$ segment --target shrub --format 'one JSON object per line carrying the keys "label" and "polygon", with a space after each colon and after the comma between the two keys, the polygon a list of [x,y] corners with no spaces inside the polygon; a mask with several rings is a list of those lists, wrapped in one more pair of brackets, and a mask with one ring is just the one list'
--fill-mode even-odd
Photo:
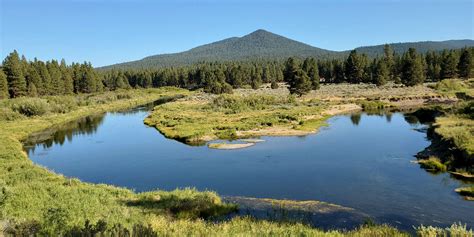
{"label": "shrub", "polygon": [[39,98],[20,98],[13,100],[11,106],[12,110],[20,113],[24,115],[29,117],[32,116],[39,116],[44,114],[48,112],[49,108],[49,104],[48,104],[47,100]]}
{"label": "shrub", "polygon": [[434,87],[436,90],[444,92],[458,91],[462,90],[466,88],[466,86],[462,81],[455,79],[446,79],[437,83]]}
{"label": "shrub", "polygon": [[428,237],[434,236],[432,237],[439,236],[457,236],[461,237],[468,236],[473,236],[474,234],[473,230],[471,229],[467,229],[466,225],[462,225],[461,223],[457,224],[455,223],[449,227],[443,229],[443,228],[429,226],[425,226],[421,225],[420,227],[415,227],[418,236],[430,236]]}
{"label": "shrub", "polygon": [[0,120],[9,121],[13,121],[24,117],[23,115],[17,112],[12,110],[12,109],[8,107],[3,107],[5,108],[0,108]]}
{"label": "shrub", "polygon": [[54,113],[66,113],[71,111],[77,108],[78,106],[78,101],[75,97],[67,96],[54,96],[56,97],[52,97],[48,98],[48,102],[50,105],[50,111]]}

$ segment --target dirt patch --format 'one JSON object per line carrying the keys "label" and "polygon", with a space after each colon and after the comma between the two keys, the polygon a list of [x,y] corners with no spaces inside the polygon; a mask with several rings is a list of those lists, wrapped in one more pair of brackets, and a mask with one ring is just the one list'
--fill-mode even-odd
{"label": "dirt patch", "polygon": [[239,144],[233,143],[235,144],[229,143],[212,143],[208,144],[208,147],[214,149],[229,150],[246,148],[252,146],[256,144],[254,143],[237,143]]}

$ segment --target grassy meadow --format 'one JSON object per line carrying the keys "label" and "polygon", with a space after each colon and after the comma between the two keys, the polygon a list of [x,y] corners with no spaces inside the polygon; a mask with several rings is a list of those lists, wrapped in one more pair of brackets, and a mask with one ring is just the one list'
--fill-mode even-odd
{"label": "grassy meadow", "polygon": [[[216,193],[211,191],[199,191],[192,188],[170,191],[157,191],[138,193],[128,189],[102,184],[92,184],[65,177],[33,164],[23,150],[21,141],[31,134],[92,114],[129,108],[164,98],[187,94],[194,100],[184,99],[157,106],[145,122],[158,128],[169,137],[186,141],[197,141],[206,137],[231,138],[245,134],[240,132],[271,127],[279,127],[290,130],[308,132],[324,124],[324,120],[333,113],[337,113],[342,107],[334,109],[334,104],[314,100],[300,101],[288,96],[244,96],[238,95],[216,96],[209,99],[197,100],[195,93],[175,88],[161,88],[110,92],[86,95],[45,97],[39,98],[0,100],[0,228],[6,236],[30,235],[51,236],[57,235],[72,236],[78,235],[87,236],[102,235],[118,236],[297,236],[407,236],[410,235],[385,225],[366,225],[354,230],[321,231],[304,224],[257,220],[246,217],[240,217],[229,220],[213,221],[207,220],[238,210],[237,205],[224,203]],[[447,235],[451,233],[462,233],[458,236],[472,236],[472,231],[461,225],[454,225],[450,228],[420,227],[415,231],[421,236]]]}

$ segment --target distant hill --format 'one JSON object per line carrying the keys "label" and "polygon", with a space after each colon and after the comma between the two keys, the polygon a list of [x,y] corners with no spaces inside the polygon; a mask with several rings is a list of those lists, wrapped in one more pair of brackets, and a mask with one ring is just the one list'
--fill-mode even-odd
{"label": "distant hill", "polygon": [[[150,68],[187,65],[205,61],[236,61],[262,59],[273,60],[285,59],[291,56],[300,57],[314,57],[319,59],[336,58],[345,57],[349,51],[333,51],[319,48],[303,43],[260,29],[242,37],[234,37],[201,46],[179,53],[154,55],[135,61],[127,62],[103,67],[100,69],[121,68]],[[448,40],[450,41],[432,42],[434,41],[407,43],[399,43],[391,44],[397,53],[402,53],[406,51],[411,47],[417,48],[421,52],[425,52],[429,50],[455,49],[467,46],[474,46],[474,40]],[[371,56],[375,56],[383,53],[383,45],[360,47],[356,49]]]}
{"label": "distant hill", "polygon": [[[401,54],[405,52],[410,48],[415,48],[420,53],[424,53],[428,51],[438,51],[446,49],[459,49],[467,46],[470,47],[474,47],[474,40],[470,40],[466,39],[467,40],[458,40],[436,41],[409,42],[405,43],[392,43],[390,44],[395,53]],[[369,56],[375,56],[383,54],[384,45],[377,45],[375,46],[368,46],[360,47],[356,48],[357,51],[363,53],[367,54]]]}

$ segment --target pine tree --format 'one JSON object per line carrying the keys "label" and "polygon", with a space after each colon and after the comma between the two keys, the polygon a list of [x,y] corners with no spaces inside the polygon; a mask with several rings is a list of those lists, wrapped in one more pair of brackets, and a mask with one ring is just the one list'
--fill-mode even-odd
{"label": "pine tree", "polygon": [[262,79],[261,75],[257,69],[254,69],[252,72],[251,81],[251,85],[252,89],[259,89],[262,83]]}
{"label": "pine tree", "polygon": [[471,78],[473,75],[474,62],[470,51],[466,48],[465,47],[462,51],[458,65],[457,65],[459,76],[463,78]]}
{"label": "pine tree", "polygon": [[[40,91],[42,87],[42,79],[40,75],[37,71],[36,68],[36,63],[32,64],[31,64],[28,70],[28,75],[26,78],[27,83],[28,87],[28,95],[31,96],[36,96],[40,95]],[[31,95],[30,92],[30,84],[34,84],[35,86],[36,91],[36,95]]]}
{"label": "pine tree", "polygon": [[293,79],[297,70],[299,69],[299,65],[296,60],[292,57],[289,57],[285,63],[285,68],[283,73],[284,75],[284,81],[288,83],[289,83],[289,81]]}
{"label": "pine tree", "polygon": [[394,54],[393,50],[389,44],[385,44],[384,47],[384,57],[383,59],[386,66],[389,72],[388,78],[391,80],[393,79],[395,73],[394,72],[394,67],[395,63],[394,58]]}
{"label": "pine tree", "polygon": [[318,66],[315,59],[313,58],[306,58],[303,63],[302,69],[304,70],[309,77],[312,85],[312,89],[314,90],[319,89],[319,82],[320,78],[319,77],[319,73]]}
{"label": "pine tree", "polygon": [[374,72],[373,82],[377,85],[380,86],[386,84],[390,77],[390,72],[388,66],[387,68],[386,60],[382,59],[383,60],[378,60],[375,65]]}
{"label": "pine tree", "polygon": [[61,80],[64,85],[64,89],[63,90],[64,94],[65,94],[69,95],[74,93],[74,85],[72,76],[70,71],[68,68],[66,63],[64,59],[62,59],[60,64]]}
{"label": "pine tree", "polygon": [[29,83],[28,86],[28,96],[33,97],[39,96],[38,95],[37,89],[34,83]]}
{"label": "pine tree", "polygon": [[352,50],[349,55],[345,63],[344,67],[345,71],[345,75],[347,79],[350,83],[358,83],[362,82],[365,78],[365,63],[363,59],[360,55],[358,55],[356,50]]}
{"label": "pine tree", "polygon": [[14,98],[17,97],[26,95],[27,91],[26,79],[25,79],[21,62],[18,54],[16,50],[8,55],[3,62],[3,69],[6,75],[8,83],[10,97]]}
{"label": "pine tree", "polygon": [[344,72],[344,67],[342,62],[336,60],[336,61],[333,62],[333,66],[334,82],[337,83],[342,83],[345,81]]}
{"label": "pine tree", "polygon": [[47,62],[46,66],[48,70],[49,74],[51,78],[51,86],[48,94],[55,95],[60,95],[64,94],[64,83],[62,79],[62,75],[58,62],[55,60],[50,61],[52,62]]}
{"label": "pine tree", "polygon": [[271,89],[278,89],[279,87],[279,86],[275,79],[272,79],[271,84]]}
{"label": "pine tree", "polygon": [[417,54],[415,49],[413,48],[409,48],[409,52],[405,53],[402,59],[402,77],[401,79],[403,84],[407,86],[412,86],[417,85],[423,83],[425,78],[424,74],[422,58],[421,56]]}
{"label": "pine tree", "polygon": [[293,78],[290,78],[288,83],[289,85],[289,90],[291,94],[296,94],[300,96],[305,94],[309,92],[310,91],[312,86],[311,83],[310,79],[307,75],[306,72],[301,69],[297,69],[295,73],[293,74]]}
{"label": "pine tree", "polygon": [[443,51],[442,61],[441,66],[441,76],[443,79],[450,78],[454,78],[456,77],[457,59],[457,58],[454,52],[452,51]]}
{"label": "pine tree", "polygon": [[38,91],[40,95],[50,95],[52,90],[51,77],[45,63],[40,61],[39,61],[37,65],[37,70],[42,80],[42,88],[38,88],[40,89]]}
{"label": "pine tree", "polygon": [[2,69],[0,67],[0,99],[5,99],[9,98],[8,85],[7,77],[6,76]]}

